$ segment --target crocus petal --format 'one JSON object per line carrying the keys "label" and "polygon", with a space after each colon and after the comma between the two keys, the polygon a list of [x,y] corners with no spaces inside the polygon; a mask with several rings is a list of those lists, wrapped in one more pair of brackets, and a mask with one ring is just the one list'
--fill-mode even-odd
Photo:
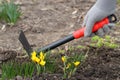
{"label": "crocus petal", "polygon": [[31,56],[36,56],[37,53],[34,51],[31,53]]}
{"label": "crocus petal", "polygon": [[66,62],[67,61],[66,56],[62,56],[62,58],[61,58],[63,62]]}
{"label": "crocus petal", "polygon": [[31,59],[33,62],[36,62],[36,57],[34,56],[32,56]]}
{"label": "crocus petal", "polygon": [[66,69],[70,68],[71,64],[72,63],[68,63]]}
{"label": "crocus petal", "polygon": [[31,58],[33,62],[35,62],[39,63],[40,61],[40,59],[35,56],[32,56]]}
{"label": "crocus petal", "polygon": [[75,61],[77,62],[74,62],[75,67],[77,67],[80,63],[80,61]]}
{"label": "crocus petal", "polygon": [[44,60],[45,58],[45,56],[43,52],[40,52],[40,60]]}
{"label": "crocus petal", "polygon": [[46,61],[42,61],[44,60],[40,61],[40,65],[43,66],[46,64]]}
{"label": "crocus petal", "polygon": [[36,57],[36,62],[39,63],[40,61],[40,59]]}

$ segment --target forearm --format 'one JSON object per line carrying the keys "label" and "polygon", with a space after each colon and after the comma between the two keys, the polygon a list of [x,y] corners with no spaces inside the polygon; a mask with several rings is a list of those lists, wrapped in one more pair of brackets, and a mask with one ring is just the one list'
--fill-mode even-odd
{"label": "forearm", "polygon": [[97,5],[98,8],[100,9],[111,13],[115,11],[117,0],[96,0],[98,1],[94,4]]}

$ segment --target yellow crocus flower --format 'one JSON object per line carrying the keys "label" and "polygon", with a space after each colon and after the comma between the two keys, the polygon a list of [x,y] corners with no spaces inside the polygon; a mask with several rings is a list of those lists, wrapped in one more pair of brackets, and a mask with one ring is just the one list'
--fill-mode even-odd
{"label": "yellow crocus flower", "polygon": [[31,53],[31,56],[36,56],[37,53],[34,51]]}
{"label": "yellow crocus flower", "polygon": [[39,64],[42,66],[45,66],[46,62],[47,61],[41,60]]}
{"label": "yellow crocus flower", "polygon": [[38,63],[40,62],[40,60],[37,56],[35,61]]}
{"label": "yellow crocus flower", "polygon": [[32,61],[36,62],[36,54],[37,54],[34,50],[31,54],[31,57]]}
{"label": "yellow crocus flower", "polygon": [[39,56],[40,60],[44,60],[46,55],[42,52],[40,52],[40,58]]}
{"label": "yellow crocus flower", "polygon": [[70,68],[71,64],[72,63],[68,63],[66,69]]}
{"label": "yellow crocus flower", "polygon": [[32,61],[39,63],[40,59],[35,56],[33,56],[31,57]]}
{"label": "yellow crocus flower", "polygon": [[62,58],[61,58],[63,62],[66,62],[67,60],[66,56],[62,56]]}
{"label": "yellow crocus flower", "polygon": [[39,59],[36,55],[38,54],[34,51],[31,53],[31,57],[32,61],[33,61],[41,65],[42,66],[44,66],[46,63],[46,61],[44,61],[46,55],[44,53],[40,52],[40,54]]}
{"label": "yellow crocus flower", "polygon": [[37,53],[34,51],[31,53],[31,57],[32,61],[39,63],[40,59],[37,57],[36,56]]}
{"label": "yellow crocus flower", "polygon": [[75,61],[77,62],[74,62],[75,67],[77,67],[80,63],[80,61]]}
{"label": "yellow crocus flower", "polygon": [[36,62],[36,56],[33,56],[31,57],[32,61]]}

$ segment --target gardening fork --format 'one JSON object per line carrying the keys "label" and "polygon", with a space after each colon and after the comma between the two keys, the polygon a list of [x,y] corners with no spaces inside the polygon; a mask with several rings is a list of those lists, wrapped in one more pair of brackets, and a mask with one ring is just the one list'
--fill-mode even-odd
{"label": "gardening fork", "polygon": [[[56,41],[48,45],[38,49],[37,50],[36,52],[38,53],[42,51],[42,52],[46,52],[55,48],[61,45],[73,40],[76,39],[80,38],[84,36],[85,27],[82,28],[76,31],[72,34],[71,34],[64,38]],[[105,18],[99,22],[95,23],[95,25],[93,27],[92,32],[96,32],[97,30],[101,28],[106,24],[111,23],[115,23],[117,20],[116,16],[113,14]],[[29,55],[32,55],[30,54],[34,51],[33,50],[30,45],[26,37],[25,36],[24,32],[21,30],[19,37],[19,40],[22,44],[24,48]]]}

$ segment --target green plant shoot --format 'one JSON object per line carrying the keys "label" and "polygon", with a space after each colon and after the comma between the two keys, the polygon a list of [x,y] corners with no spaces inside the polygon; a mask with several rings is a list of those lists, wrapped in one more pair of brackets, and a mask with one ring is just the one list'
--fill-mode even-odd
{"label": "green plant shoot", "polygon": [[115,45],[115,40],[109,36],[104,36],[106,37],[102,38],[98,36],[94,36],[93,38],[92,36],[92,41],[91,46],[98,47],[99,48],[105,46],[103,47],[114,48],[120,47],[116,44]]}
{"label": "green plant shoot", "polygon": [[63,70],[64,74],[63,78],[68,79],[73,75],[74,75],[78,67],[81,63],[85,57],[85,56],[81,54],[82,55],[75,55],[71,57],[69,57],[66,55],[61,57],[61,59],[63,63]]}
{"label": "green plant shoot", "polygon": [[21,15],[21,13],[18,6],[17,5],[12,2],[14,1],[6,2],[8,1],[4,1],[1,5],[0,3],[0,19],[6,21],[8,24],[13,25],[17,22]]}
{"label": "green plant shoot", "polygon": [[[36,63],[38,63],[36,65],[37,73],[38,75],[42,73],[44,73],[48,71],[48,72],[51,71],[49,72],[56,70],[55,69],[54,64],[55,66],[55,61],[53,61],[48,57],[50,57],[49,53],[46,54],[42,52],[38,53],[40,54],[38,56],[36,51],[33,51],[31,55],[31,60]],[[55,70],[53,70],[53,69],[54,69]]]}

